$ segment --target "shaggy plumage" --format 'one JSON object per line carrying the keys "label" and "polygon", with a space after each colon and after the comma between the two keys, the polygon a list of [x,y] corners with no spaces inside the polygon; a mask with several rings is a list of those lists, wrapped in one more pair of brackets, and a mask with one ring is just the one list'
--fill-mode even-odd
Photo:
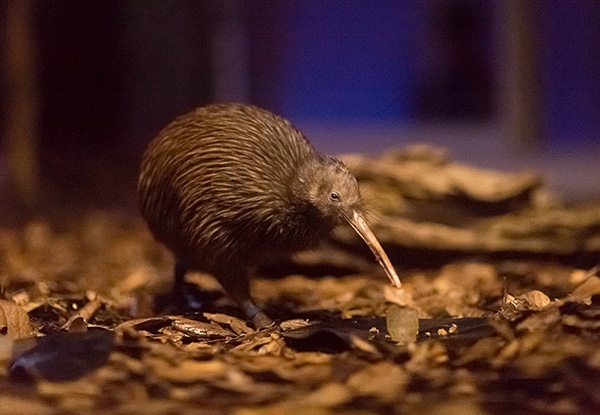
{"label": "shaggy plumage", "polygon": [[313,246],[333,229],[338,222],[360,209],[360,196],[356,180],[341,162],[318,154],[300,132],[284,119],[257,107],[239,104],[219,104],[199,108],[179,118],[165,128],[151,143],[143,156],[139,185],[141,211],[155,237],[172,250],[177,259],[179,269],[176,273],[176,284],[182,283],[186,270],[205,271],[215,276],[229,295],[242,305],[248,316],[263,323],[269,320],[250,301],[249,278],[254,268],[268,258]]}

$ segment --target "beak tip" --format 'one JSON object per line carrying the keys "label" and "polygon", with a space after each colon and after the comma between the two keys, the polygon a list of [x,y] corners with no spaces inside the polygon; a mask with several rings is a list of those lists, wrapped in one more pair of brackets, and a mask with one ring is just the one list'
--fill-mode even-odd
{"label": "beak tip", "polygon": [[361,212],[356,209],[351,209],[350,214],[343,212],[342,215],[366,243],[374,254],[377,260],[384,269],[393,286],[400,290],[402,285],[400,280],[385,252],[368,226]]}

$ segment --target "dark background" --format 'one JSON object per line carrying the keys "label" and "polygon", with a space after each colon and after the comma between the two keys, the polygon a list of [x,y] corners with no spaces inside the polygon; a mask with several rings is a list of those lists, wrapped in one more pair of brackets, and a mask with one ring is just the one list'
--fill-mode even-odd
{"label": "dark background", "polygon": [[[444,145],[466,162],[501,168],[533,167],[547,173],[559,189],[578,197],[596,196],[595,158],[600,128],[600,1],[481,1],[357,0],[291,1],[105,0],[97,3],[50,0],[25,1],[28,42],[21,51],[31,54],[35,89],[31,103],[37,108],[32,117],[36,190],[33,205],[47,200],[133,207],[135,203],[135,179],[139,157],[148,141],[173,118],[197,106],[214,101],[242,101],[260,105],[286,117],[307,134],[316,147],[327,152],[361,151],[376,154],[387,147],[419,140]],[[23,198],[11,177],[9,144],[0,149],[0,191],[4,200]],[[15,96],[6,65],[2,65],[2,143],[10,143],[5,126],[10,124]],[[13,0],[1,3],[2,27],[7,27]],[[2,30],[3,45],[11,32]]]}

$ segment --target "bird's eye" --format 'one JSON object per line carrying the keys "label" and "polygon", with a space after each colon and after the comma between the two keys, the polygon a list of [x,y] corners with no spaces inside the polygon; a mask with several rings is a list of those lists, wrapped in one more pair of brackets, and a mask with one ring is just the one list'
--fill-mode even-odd
{"label": "bird's eye", "polygon": [[335,192],[332,192],[330,195],[330,199],[333,201],[335,201],[339,200],[339,194]]}

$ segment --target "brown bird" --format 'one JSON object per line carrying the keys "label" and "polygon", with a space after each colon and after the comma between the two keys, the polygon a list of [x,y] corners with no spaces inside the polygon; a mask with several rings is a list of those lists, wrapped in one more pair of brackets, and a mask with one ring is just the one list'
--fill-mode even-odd
{"label": "brown bird", "polygon": [[138,187],[142,213],[156,239],[171,249],[176,258],[175,289],[184,285],[185,272],[192,270],[210,273],[220,282],[228,295],[237,302],[258,327],[272,322],[250,299],[249,279],[256,267],[267,259],[314,246],[338,224],[344,220],[350,224],[369,246],[395,286],[400,287],[401,283],[389,260],[361,214],[361,200],[356,179],[340,161],[318,153],[297,129],[286,120],[263,109],[244,104],[217,104],[199,108],[177,119],[160,132],[150,144],[143,157]]}

